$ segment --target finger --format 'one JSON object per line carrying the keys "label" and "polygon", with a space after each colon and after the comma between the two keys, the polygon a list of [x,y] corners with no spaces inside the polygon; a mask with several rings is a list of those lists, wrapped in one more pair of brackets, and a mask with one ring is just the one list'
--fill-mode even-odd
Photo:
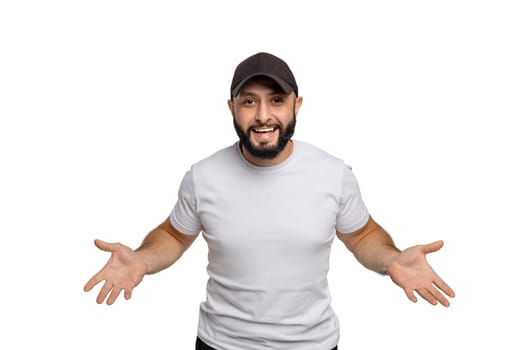
{"label": "finger", "polygon": [[97,297],[96,301],[98,304],[102,304],[113,287],[107,280],[101,289]]}
{"label": "finger", "polygon": [[125,289],[125,291],[124,296],[126,300],[129,300],[132,296],[132,290],[134,289],[130,288],[129,288]]}
{"label": "finger", "polygon": [[432,253],[437,251],[441,249],[443,247],[444,243],[442,240],[438,240],[429,244],[423,245],[423,252],[426,254]]}
{"label": "finger", "polygon": [[94,242],[95,246],[100,249],[107,252],[112,252],[116,250],[117,243],[110,243],[97,239]]}
{"label": "finger", "polygon": [[419,289],[417,290],[416,290],[419,295],[428,302],[433,305],[437,305],[437,301],[433,294],[428,290],[426,289]]}
{"label": "finger", "polygon": [[439,289],[433,286],[427,290],[431,293],[435,300],[436,300],[441,304],[446,307],[450,306],[450,303],[448,299],[441,293]]}
{"label": "finger", "polygon": [[88,292],[101,281],[101,280],[98,274],[96,274],[85,284],[84,289],[85,292]]}
{"label": "finger", "polygon": [[119,295],[122,289],[117,287],[113,286],[112,290],[107,300],[107,305],[111,305],[115,302]]}
{"label": "finger", "polygon": [[455,293],[450,286],[446,283],[440,278],[438,277],[436,281],[434,283],[436,286],[448,296],[453,298],[454,296],[455,298]]}
{"label": "finger", "polygon": [[437,288],[434,288],[434,289],[433,293],[436,298],[443,306],[448,307],[450,306],[450,302],[440,291],[440,290],[444,292],[447,296],[452,298],[456,296],[454,292],[446,283],[439,279],[439,280],[434,283]]}
{"label": "finger", "polygon": [[448,300],[443,294],[439,292],[440,291],[436,289],[432,291],[432,292],[436,300],[441,304],[446,307],[448,307],[450,306],[450,302]]}
{"label": "finger", "polygon": [[404,290],[406,295],[409,300],[415,303],[417,302],[417,298],[414,293],[413,290],[410,290],[406,289]]}

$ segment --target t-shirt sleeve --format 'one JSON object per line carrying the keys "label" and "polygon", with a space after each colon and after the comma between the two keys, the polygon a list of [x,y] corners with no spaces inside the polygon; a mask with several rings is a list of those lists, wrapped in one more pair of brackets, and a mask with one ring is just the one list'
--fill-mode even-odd
{"label": "t-shirt sleeve", "polygon": [[197,201],[193,181],[192,170],[189,170],[184,177],[179,188],[178,199],[170,215],[170,221],[174,228],[184,234],[191,235],[195,235],[199,234],[202,228],[200,220],[197,211]]}
{"label": "t-shirt sleeve", "polygon": [[369,213],[362,199],[359,186],[356,177],[349,166],[345,165],[343,172],[343,181],[340,201],[339,204],[339,211],[336,223],[336,228],[339,233],[352,233],[363,227],[367,222],[369,217]]}

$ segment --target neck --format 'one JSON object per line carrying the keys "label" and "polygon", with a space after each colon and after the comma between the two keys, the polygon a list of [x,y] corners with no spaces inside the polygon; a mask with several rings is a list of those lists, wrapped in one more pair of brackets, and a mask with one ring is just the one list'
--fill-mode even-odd
{"label": "neck", "polygon": [[275,166],[283,162],[292,154],[293,150],[293,143],[290,139],[285,147],[275,158],[271,159],[264,159],[252,156],[241,144],[241,151],[246,160],[252,164],[256,166],[265,167]]}

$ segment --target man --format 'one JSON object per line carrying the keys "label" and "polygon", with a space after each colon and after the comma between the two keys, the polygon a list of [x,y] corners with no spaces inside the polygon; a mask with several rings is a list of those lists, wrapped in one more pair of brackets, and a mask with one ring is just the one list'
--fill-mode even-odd
{"label": "man", "polygon": [[431,304],[449,305],[447,297],[454,297],[454,292],[433,270],[426,260],[426,254],[440,250],[443,241],[415,246],[400,252],[388,233],[371,218],[363,202],[355,176],[344,162],[307,143],[292,140],[297,115],[302,103],[293,73],[284,61],[268,53],[258,53],[241,62],[234,72],[228,104],[240,141],[194,164],[186,174],[180,186],[178,199],[169,217],[145,237],[140,247],[135,250],[118,243],[111,244],[96,239],[97,247],[112,254],[105,266],[86,283],[85,290],[89,291],[100,282],[105,281],[96,300],[113,304],[123,289],[127,300],[146,274],[159,272],[177,261],[201,231],[208,245],[209,253],[207,299],[201,304],[196,349],[242,350],[253,349],[324,350],[336,349],[339,337],[338,319],[331,307],[327,279],[330,248],[336,235],[365,267],[378,273],[387,275],[404,290],[408,298],[415,302],[417,293]]}

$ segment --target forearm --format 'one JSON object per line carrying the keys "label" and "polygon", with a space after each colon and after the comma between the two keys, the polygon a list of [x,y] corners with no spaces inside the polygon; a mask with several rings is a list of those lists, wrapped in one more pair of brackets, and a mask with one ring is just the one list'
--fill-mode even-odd
{"label": "forearm", "polygon": [[345,244],[348,249],[353,253],[356,258],[364,267],[381,274],[387,274],[388,266],[398,257],[400,250],[396,247],[394,242],[390,235],[380,226],[370,218],[364,228],[354,233],[348,234],[338,234],[338,236]]}
{"label": "forearm", "polygon": [[139,248],[135,251],[142,256],[147,266],[147,274],[153,274],[162,270],[170,266],[174,263],[181,257],[185,250],[189,247],[196,237],[184,235],[174,229],[168,219],[149,233],[145,238]]}
{"label": "forearm", "polygon": [[353,249],[353,253],[358,261],[367,268],[381,274],[387,274],[388,266],[396,259],[400,252],[396,247],[390,236],[387,232],[381,229],[373,233],[365,238]]}

